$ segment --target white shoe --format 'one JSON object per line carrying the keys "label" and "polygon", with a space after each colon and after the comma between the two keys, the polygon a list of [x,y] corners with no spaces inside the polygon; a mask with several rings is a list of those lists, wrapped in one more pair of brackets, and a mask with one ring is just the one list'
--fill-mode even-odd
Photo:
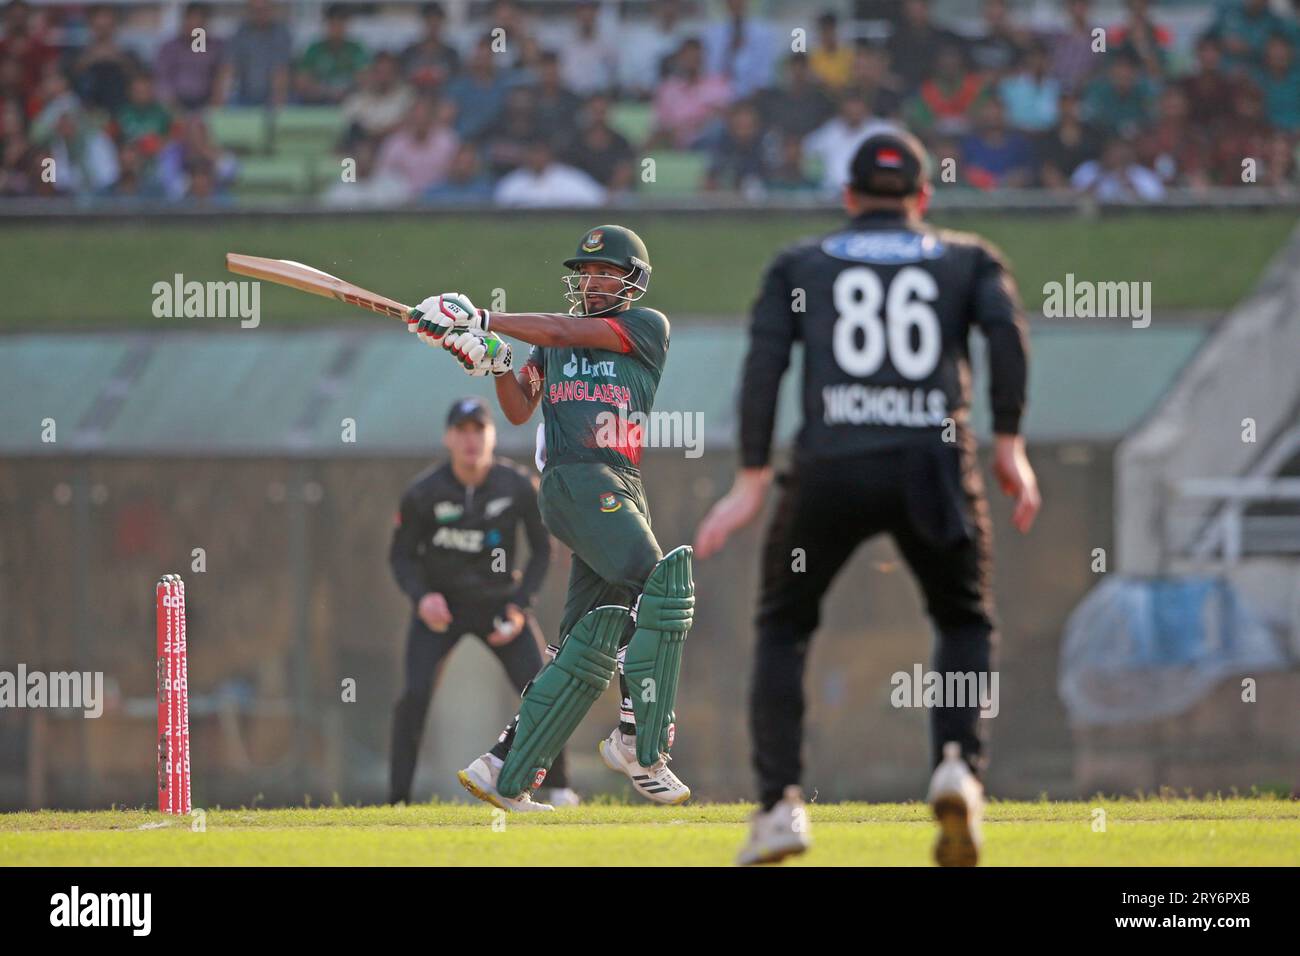
{"label": "white shoe", "polygon": [[460,782],[474,796],[503,810],[514,812],[553,811],[554,807],[548,804],[533,802],[530,791],[526,790],[516,798],[507,798],[499,793],[496,786],[503,763],[500,759],[489,753],[479,757],[457,775]]}
{"label": "white shoe", "polygon": [[670,805],[682,804],[691,797],[691,791],[667,766],[667,758],[662,755],[652,767],[643,767],[637,761],[634,737],[629,740],[616,728],[610,736],[599,742],[598,749],[604,763],[610,769],[628,776],[637,792],[653,802]]}
{"label": "white shoe", "polygon": [[778,862],[788,857],[806,852],[811,846],[811,823],[801,791],[797,786],[791,785],[786,788],[781,799],[768,811],[759,810],[751,816],[749,839],[737,858],[737,865],[747,865]]}
{"label": "white shoe", "polygon": [[944,758],[932,775],[928,797],[940,829],[933,853],[937,864],[944,867],[973,866],[977,865],[982,839],[982,820],[984,805],[983,787],[961,756],[960,744],[950,741],[944,745]]}
{"label": "white shoe", "polygon": [[545,792],[550,805],[557,808],[562,807],[575,807],[581,805],[581,799],[579,795],[574,789],[567,787],[554,787]]}

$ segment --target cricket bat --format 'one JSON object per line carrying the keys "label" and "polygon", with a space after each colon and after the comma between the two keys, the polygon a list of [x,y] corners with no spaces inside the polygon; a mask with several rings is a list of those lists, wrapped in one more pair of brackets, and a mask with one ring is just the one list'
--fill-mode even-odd
{"label": "cricket bat", "polygon": [[305,292],[337,300],[410,323],[410,307],[397,301],[370,291],[322,271],[298,262],[231,253],[226,254],[226,267],[230,272],[290,287]]}

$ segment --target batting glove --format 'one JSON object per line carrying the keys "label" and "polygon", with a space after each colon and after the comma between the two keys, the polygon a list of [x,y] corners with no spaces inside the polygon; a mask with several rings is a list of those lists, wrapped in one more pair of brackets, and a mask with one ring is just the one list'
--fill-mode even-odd
{"label": "batting glove", "polygon": [[444,293],[425,299],[409,313],[407,318],[408,330],[415,332],[426,344],[440,344],[446,335],[453,331],[471,330],[486,334],[488,328],[488,313],[475,308],[468,296],[461,293]]}
{"label": "batting glove", "polygon": [[485,335],[471,331],[449,333],[442,341],[443,346],[459,362],[469,375],[477,377],[491,374],[499,377],[512,369],[512,354],[510,345],[495,334],[490,332]]}

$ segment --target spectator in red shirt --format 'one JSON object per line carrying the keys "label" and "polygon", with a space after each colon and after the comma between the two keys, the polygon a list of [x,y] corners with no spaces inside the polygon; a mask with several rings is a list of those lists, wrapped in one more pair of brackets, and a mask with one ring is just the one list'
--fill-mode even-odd
{"label": "spectator in red shirt", "polygon": [[34,94],[41,81],[47,65],[57,60],[57,52],[39,35],[32,21],[30,9],[24,0],[10,0],[3,13],[4,33],[0,41],[0,60],[14,58],[18,61],[21,71],[21,94],[25,101]]}
{"label": "spectator in red shirt", "polygon": [[967,68],[961,47],[951,42],[941,47],[934,64],[934,75],[924,81],[904,112],[911,127],[922,133],[934,132],[946,136],[960,136],[970,130],[975,109],[988,94],[988,88],[982,75]]}
{"label": "spectator in red shirt", "polygon": [[1125,50],[1136,56],[1147,76],[1157,79],[1164,75],[1167,68],[1166,57],[1173,38],[1168,29],[1155,23],[1150,14],[1148,0],[1127,0],[1128,18],[1123,24],[1110,28],[1107,32],[1108,50]]}
{"label": "spectator in red shirt", "polygon": [[1193,121],[1206,126],[1217,125],[1229,119],[1233,104],[1247,80],[1224,70],[1220,41],[1206,34],[1197,41],[1196,50],[1198,70],[1180,81],[1179,86],[1187,97],[1191,117]]}
{"label": "spectator in red shirt", "polygon": [[1182,90],[1172,86],[1165,89],[1159,99],[1156,125],[1142,133],[1138,142],[1137,154],[1140,162],[1155,171],[1167,186],[1205,188],[1209,183],[1206,158],[1209,145],[1204,129],[1191,122],[1188,100]]}
{"label": "spectator in red shirt", "polygon": [[1267,122],[1262,92],[1252,85],[1246,85],[1239,88],[1229,115],[1215,131],[1212,178],[1216,184],[1227,186],[1242,185],[1245,160],[1251,160],[1255,169],[1256,182],[1265,182],[1269,173],[1277,172],[1266,165],[1266,158],[1272,155],[1275,132]]}
{"label": "spectator in red shirt", "polygon": [[[0,196],[7,197],[27,196],[33,194],[33,165],[34,153],[26,132],[27,120],[17,99],[11,98],[0,98]],[[17,60],[12,61],[17,69]]]}

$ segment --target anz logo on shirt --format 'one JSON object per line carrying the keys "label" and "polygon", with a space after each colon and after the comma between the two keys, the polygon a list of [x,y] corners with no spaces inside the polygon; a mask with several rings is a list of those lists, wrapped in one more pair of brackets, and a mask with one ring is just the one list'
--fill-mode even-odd
{"label": "anz logo on shirt", "polygon": [[486,549],[499,546],[502,537],[499,530],[493,529],[488,531],[447,527],[442,527],[434,534],[432,540],[432,546],[469,553],[480,553]]}
{"label": "anz logo on shirt", "polygon": [[867,232],[840,233],[824,239],[821,248],[827,254],[838,259],[884,265],[888,265],[937,259],[942,256],[945,250],[944,244],[933,235],[919,234],[907,231],[887,232]]}
{"label": "anz logo on shirt", "polygon": [[611,360],[592,362],[584,357],[580,359],[572,352],[569,359],[562,367],[564,375],[568,377],[572,377],[580,373],[585,376],[602,377],[616,377],[615,363]]}

